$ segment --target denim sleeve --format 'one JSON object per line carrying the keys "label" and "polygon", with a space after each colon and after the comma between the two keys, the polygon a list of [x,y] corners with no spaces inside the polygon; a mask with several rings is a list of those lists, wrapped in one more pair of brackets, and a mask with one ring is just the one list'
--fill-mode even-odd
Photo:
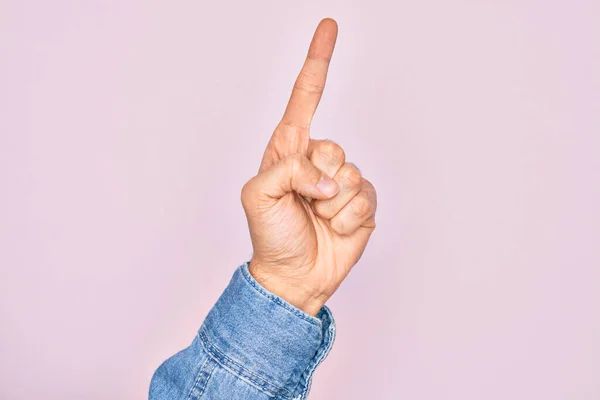
{"label": "denim sleeve", "polygon": [[229,284],[209,313],[190,346],[164,361],[154,374],[150,385],[149,400],[184,400],[201,399],[222,400],[303,400],[307,397],[314,371],[330,351],[335,335],[335,326],[331,311],[324,306],[315,318],[305,313],[263,288],[250,274],[247,261],[236,270]]}

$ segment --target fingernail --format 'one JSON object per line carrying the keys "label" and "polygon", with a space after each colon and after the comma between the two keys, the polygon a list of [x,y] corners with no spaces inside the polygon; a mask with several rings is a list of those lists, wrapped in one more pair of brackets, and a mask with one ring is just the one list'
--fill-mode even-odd
{"label": "fingernail", "polygon": [[331,197],[338,193],[338,184],[334,181],[326,177],[321,177],[317,185],[317,189],[326,196]]}

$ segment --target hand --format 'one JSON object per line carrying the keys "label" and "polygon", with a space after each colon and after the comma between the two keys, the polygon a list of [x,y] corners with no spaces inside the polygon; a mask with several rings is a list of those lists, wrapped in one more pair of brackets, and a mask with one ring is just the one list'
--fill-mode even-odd
{"label": "hand", "polygon": [[375,227],[376,192],[372,184],[362,177],[360,171],[354,165],[345,162],[345,153],[340,146],[330,141],[309,139],[310,125],[322,94],[337,35],[337,23],[331,19],[323,19],[317,28],[311,43],[305,63],[296,81],[283,117],[275,130],[265,151],[258,174],[246,183],[242,190],[242,203],[247,217],[253,248],[253,255],[249,267],[250,273],[263,287],[311,315],[315,315],[335,291],[361,256]]}

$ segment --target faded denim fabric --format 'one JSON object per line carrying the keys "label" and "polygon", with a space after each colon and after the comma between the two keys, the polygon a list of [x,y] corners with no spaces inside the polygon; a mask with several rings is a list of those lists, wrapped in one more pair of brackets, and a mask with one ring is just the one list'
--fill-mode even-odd
{"label": "faded denim fabric", "polygon": [[250,274],[247,261],[236,270],[228,286],[209,313],[190,346],[164,361],[154,374],[150,385],[149,400],[191,400],[195,399],[228,400],[303,400],[307,396],[315,369],[329,353],[335,337],[335,325],[330,309],[322,307],[316,318],[300,310],[263,288]]}

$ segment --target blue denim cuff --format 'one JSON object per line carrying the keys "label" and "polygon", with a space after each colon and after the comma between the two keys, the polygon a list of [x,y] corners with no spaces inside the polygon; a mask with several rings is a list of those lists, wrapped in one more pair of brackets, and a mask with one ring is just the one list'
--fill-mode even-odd
{"label": "blue denim cuff", "polygon": [[335,324],[330,310],[324,306],[315,318],[263,288],[250,274],[247,261],[236,270],[229,284],[208,315],[199,331],[199,338],[206,352],[224,368],[262,391],[269,396],[279,399],[304,399],[308,392],[314,370],[328,354],[333,344],[335,333]]}

